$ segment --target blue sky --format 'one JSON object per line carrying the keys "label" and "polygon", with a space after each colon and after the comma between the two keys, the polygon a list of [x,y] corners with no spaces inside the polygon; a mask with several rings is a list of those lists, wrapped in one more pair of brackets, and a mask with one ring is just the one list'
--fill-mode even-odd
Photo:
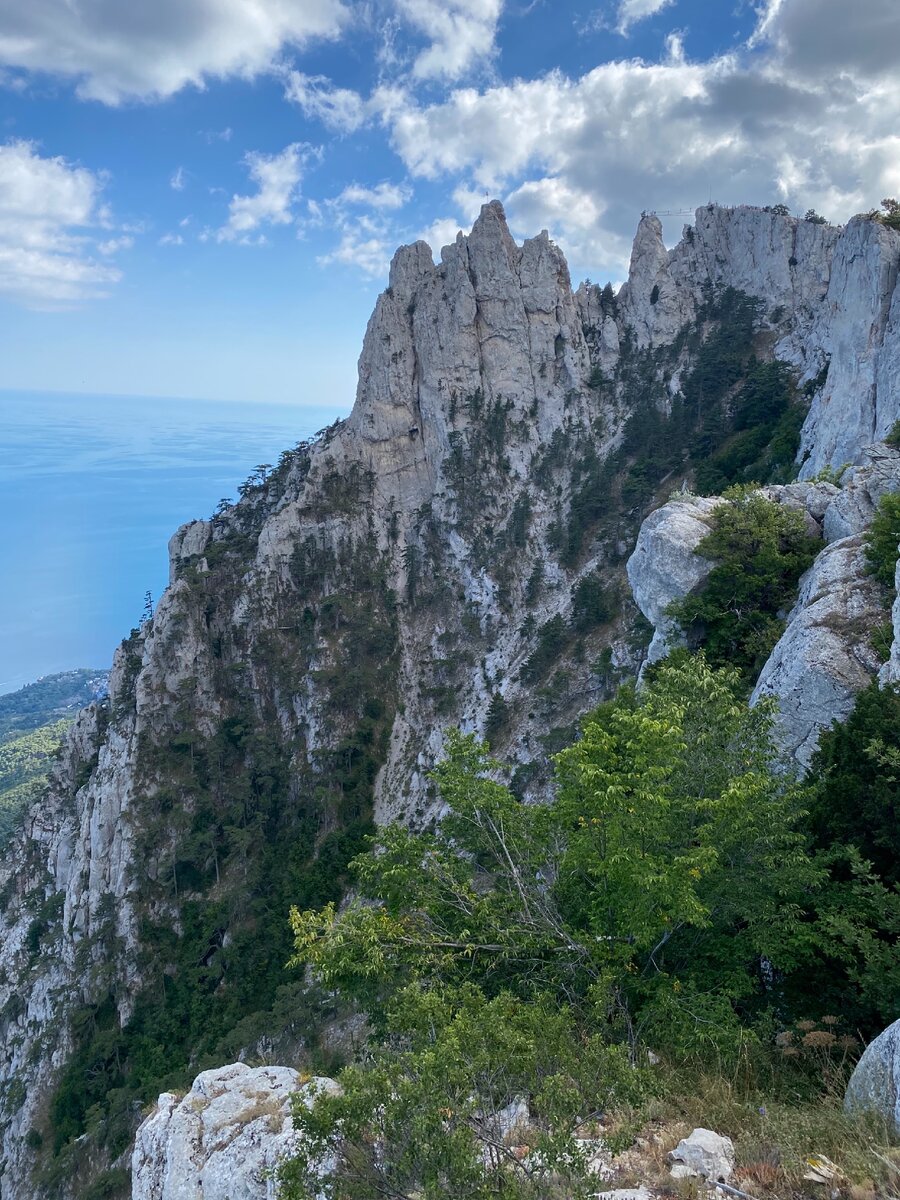
{"label": "blue sky", "polygon": [[[788,203],[795,212],[814,207],[837,222],[900,191],[900,4],[895,0],[704,0],[555,0],[88,0],[0,0],[0,388],[149,394],[317,404],[350,404],[363,331],[395,245],[423,236],[436,250],[472,221],[486,194],[501,197],[518,238],[548,229],[567,252],[574,277],[622,280],[639,211],[690,209],[712,198],[724,203]],[[677,214],[665,221],[673,241],[688,217]]]}

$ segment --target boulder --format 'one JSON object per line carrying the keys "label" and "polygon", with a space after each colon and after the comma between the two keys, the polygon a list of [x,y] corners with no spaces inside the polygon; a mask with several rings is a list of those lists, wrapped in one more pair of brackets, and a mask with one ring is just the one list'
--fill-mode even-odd
{"label": "boulder", "polygon": [[132,1159],[132,1200],[192,1200],[200,1195],[205,1200],[272,1200],[277,1193],[273,1171],[298,1145],[291,1115],[291,1097],[298,1092],[308,1105],[320,1091],[332,1092],[339,1086],[329,1079],[315,1078],[303,1083],[296,1070],[281,1066],[251,1068],[240,1062],[198,1074],[190,1091],[181,1099],[172,1093],[162,1093],[155,1108],[138,1129]]}
{"label": "boulder", "polygon": [[900,1019],[889,1026],[867,1046],[851,1077],[845,1094],[844,1107],[847,1112],[866,1112],[878,1114],[887,1122],[895,1135],[900,1134]]}
{"label": "boulder", "polygon": [[681,1141],[668,1157],[673,1164],[669,1173],[673,1178],[701,1177],[712,1183],[729,1180],[733,1172],[735,1157],[733,1144],[730,1138],[703,1128],[695,1128],[689,1136]]}
{"label": "boulder", "polygon": [[801,769],[807,769],[818,744],[819,734],[836,720],[847,720],[858,692],[865,688],[879,669],[879,660],[869,641],[873,630],[884,621],[883,598],[878,584],[867,573],[862,537],[845,538],[826,547],[801,579],[797,603],[788,618],[786,628],[762,670],[750,700],[753,705],[766,696],[775,698],[778,706],[773,740],[786,757],[792,757]]}
{"label": "boulder", "polygon": [[696,553],[697,546],[710,531],[710,518],[716,507],[724,501],[719,497],[696,497],[687,495],[674,498],[650,515],[642,524],[635,548],[626,566],[629,583],[636,603],[645,617],[653,624],[654,630],[647,661],[651,663],[665,657],[672,645],[679,642],[681,635],[677,622],[666,612],[670,605],[698,588],[712,568],[713,562]]}

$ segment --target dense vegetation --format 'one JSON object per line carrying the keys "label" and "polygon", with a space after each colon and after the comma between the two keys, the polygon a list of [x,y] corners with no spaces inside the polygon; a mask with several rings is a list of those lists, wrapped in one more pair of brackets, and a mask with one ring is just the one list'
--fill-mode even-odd
{"label": "dense vegetation", "polygon": [[63,719],[40,727],[22,735],[0,742],[0,848],[4,847],[15,831],[23,813],[40,795],[46,780],[48,770],[70,722]]}
{"label": "dense vegetation", "polygon": [[44,677],[13,692],[0,695],[0,742],[65,717],[73,717],[78,710],[99,696],[105,694],[107,672],[97,670],[78,669]]}
{"label": "dense vegetation", "polygon": [[[120,970],[100,974],[92,1000],[75,1011],[73,1024],[74,1047],[54,1091],[43,1137],[52,1153],[43,1181],[50,1189],[66,1172],[84,1132],[114,1160],[132,1138],[140,1106],[163,1090],[185,1088],[198,1070],[255,1053],[261,1037],[281,1037],[282,1054],[291,1055],[313,1026],[306,987],[283,972],[291,947],[288,913],[291,903],[321,904],[340,898],[347,886],[346,863],[360,852],[370,831],[373,784],[384,757],[396,701],[396,602],[387,585],[384,561],[373,546],[344,541],[335,552],[310,538],[298,545],[290,565],[292,586],[284,588],[270,627],[260,623],[250,648],[228,614],[250,540],[240,530],[230,531],[208,553],[210,572],[185,572],[206,621],[227,706],[213,731],[199,727],[192,680],[166,709],[167,729],[140,740],[137,764],[138,790],[133,809],[136,855],[141,873],[141,956],[137,964],[147,984],[137,991],[130,1020],[122,1026],[118,1006],[128,982]],[[322,685],[332,744],[310,755],[302,735],[286,736],[270,696],[311,672]],[[105,963],[122,963],[112,904],[82,946],[86,973],[92,953]],[[331,507],[350,502],[332,481]],[[138,632],[126,646],[139,668]],[[278,635],[278,625],[295,632],[291,640]],[[111,712],[112,721],[127,721],[127,713]]]}
{"label": "dense vegetation", "polygon": [[50,767],[69,725],[77,710],[105,691],[107,673],[81,669],[47,676],[14,692],[0,695],[0,850],[4,847],[17,828],[23,813],[41,794]]}
{"label": "dense vegetation", "polygon": [[715,563],[701,589],[671,606],[671,613],[695,641],[702,641],[710,662],[718,667],[730,664],[739,669],[751,684],[784,628],[783,612],[792,605],[800,575],[810,566],[822,542],[808,534],[802,513],[770,501],[753,489],[739,488],[725,493],[725,502],[712,513],[710,533],[698,544],[695,552]]}
{"label": "dense vegetation", "polygon": [[[498,780],[498,766],[472,738],[454,737],[436,778],[450,814],[434,834],[388,826],[353,865],[359,895],[347,906],[293,912],[296,965],[312,964],[325,986],[355,1000],[369,1015],[375,1036],[372,1054],[342,1073],[343,1094],[295,1111],[307,1147],[283,1173],[287,1197],[314,1197],[316,1164],[326,1152],[337,1155],[324,1192],[338,1200],[375,1196],[585,1196],[591,1185],[573,1133],[639,1100],[643,1091],[669,1087],[681,1066],[741,1076],[759,1104],[813,1104],[823,1081],[823,1062],[852,1046],[828,1016],[815,1044],[826,1051],[811,1072],[806,1058],[783,1055],[795,1029],[814,1029],[826,1003],[841,1001],[850,1028],[871,1032],[893,1018],[900,989],[896,936],[900,928],[900,900],[839,830],[808,816],[823,806],[819,783],[801,787],[777,770],[766,707],[747,708],[739,673],[681,653],[662,666],[640,694],[629,687],[586,718],[580,739],[556,756],[557,798],[550,806],[522,806]],[[515,1155],[503,1135],[503,1112],[524,1095],[535,1115],[521,1118]],[[655,1082],[641,1066],[651,1045],[668,1066]],[[866,1143],[862,1127],[848,1135]]]}

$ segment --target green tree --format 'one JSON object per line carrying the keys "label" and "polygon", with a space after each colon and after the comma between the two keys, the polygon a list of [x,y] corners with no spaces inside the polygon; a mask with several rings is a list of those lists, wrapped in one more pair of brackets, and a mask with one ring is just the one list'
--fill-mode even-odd
{"label": "green tree", "polygon": [[900,493],[889,493],[881,497],[877,511],[865,534],[865,550],[869,571],[881,583],[890,589],[894,588],[896,567],[900,543]]}
{"label": "green tree", "polygon": [[694,640],[702,644],[712,666],[731,664],[739,669],[750,684],[784,628],[780,613],[793,602],[799,577],[810,565],[822,543],[808,534],[802,514],[765,498],[757,490],[742,488],[726,493],[727,502],[718,507],[713,515],[711,532],[697,545],[696,553],[713,561],[713,567],[701,590],[672,605],[670,611]]}
{"label": "green tree", "polygon": [[811,822],[818,842],[824,847],[840,844],[853,846],[871,863],[878,876],[890,886],[900,883],[900,763],[890,761],[891,756],[900,755],[900,690],[895,686],[880,687],[874,682],[859,694],[853,711],[845,723],[836,724],[822,735],[811,772],[818,784],[811,806]]}

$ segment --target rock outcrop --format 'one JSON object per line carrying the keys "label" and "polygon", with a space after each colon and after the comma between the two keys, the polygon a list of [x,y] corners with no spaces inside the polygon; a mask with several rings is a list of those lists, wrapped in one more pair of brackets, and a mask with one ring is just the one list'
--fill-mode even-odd
{"label": "rock outcrop", "polygon": [[647,654],[647,662],[652,663],[666,656],[673,647],[684,642],[677,621],[668,614],[669,607],[698,588],[712,569],[713,563],[696,552],[699,544],[711,530],[710,518],[722,499],[687,496],[674,498],[650,515],[642,524],[635,548],[627,563],[627,575],[634,599],[643,614],[655,628]]}
{"label": "rock outcrop", "polygon": [[295,1070],[285,1067],[249,1068],[241,1062],[201,1073],[183,1099],[171,1093],[161,1094],[154,1109],[137,1131],[132,1159],[132,1200],[182,1200],[197,1196],[207,1200],[273,1200],[277,1193],[276,1167],[296,1150],[297,1138],[291,1115],[292,1096],[308,1106],[317,1095],[335,1091],[337,1086],[331,1079],[315,1078],[304,1081]]}
{"label": "rock outcrop", "polygon": [[865,1112],[872,1113],[882,1118],[895,1135],[900,1134],[900,1021],[896,1021],[875,1038],[865,1049],[850,1078],[845,1096],[844,1107],[849,1112]]}
{"label": "rock outcrop", "polygon": [[800,582],[798,600],[787,620],[786,628],[762,670],[750,701],[755,704],[763,697],[772,697],[777,705],[774,730],[776,745],[803,769],[808,769],[822,730],[848,717],[857,696],[878,671],[879,661],[870,637],[885,615],[880,588],[867,573],[862,539],[858,536],[839,540],[826,547]]}
{"label": "rock outcrop", "polygon": [[734,1146],[730,1138],[704,1128],[695,1128],[687,1138],[682,1139],[669,1155],[672,1165],[670,1173],[673,1178],[701,1178],[712,1184],[721,1181],[727,1182],[733,1173],[735,1160]]}
{"label": "rock outcrop", "polygon": [[859,462],[864,447],[884,437],[900,415],[900,292],[896,286],[900,261],[900,234],[862,216],[838,229],[748,207],[733,209],[710,206],[697,210],[695,221],[672,251],[664,249],[660,220],[652,214],[643,216],[635,241],[629,276],[619,299],[624,321],[641,345],[668,345],[698,310],[709,292],[732,287],[758,299],[770,314],[775,328],[784,328],[774,353],[797,370],[801,382],[811,384],[814,396],[801,438],[802,476],[810,479],[824,468]]}

